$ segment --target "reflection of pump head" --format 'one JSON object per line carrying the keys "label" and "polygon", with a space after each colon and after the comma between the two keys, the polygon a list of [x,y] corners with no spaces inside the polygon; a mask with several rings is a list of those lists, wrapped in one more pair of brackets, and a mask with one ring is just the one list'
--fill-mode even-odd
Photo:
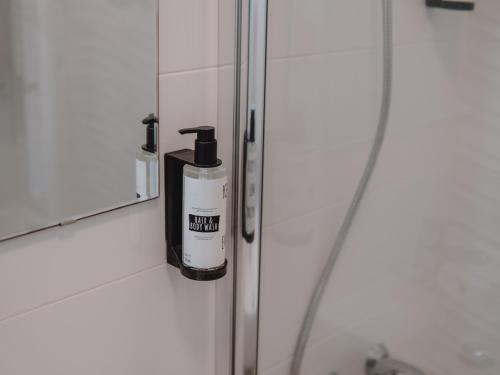
{"label": "reflection of pump head", "polygon": [[154,114],[149,114],[146,118],[142,120],[142,124],[146,125],[146,143],[142,147],[143,150],[152,153],[156,153],[157,148],[155,124],[158,123],[158,119],[156,118]]}
{"label": "reflection of pump head", "polygon": [[475,5],[473,0],[426,0],[426,4],[430,7],[434,7],[446,9],[466,11],[470,11],[474,10]]}

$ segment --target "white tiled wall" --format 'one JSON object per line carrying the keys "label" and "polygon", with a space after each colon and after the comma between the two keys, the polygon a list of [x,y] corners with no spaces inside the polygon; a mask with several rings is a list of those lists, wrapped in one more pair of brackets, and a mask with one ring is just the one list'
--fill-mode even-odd
{"label": "white tiled wall", "polygon": [[[458,278],[459,269],[468,274],[470,263],[446,272],[441,270],[443,255],[449,253],[446,237],[456,236],[457,228],[451,233],[452,212],[463,218],[475,201],[458,213],[450,194],[457,175],[471,177],[473,172],[464,170],[455,153],[465,150],[456,140],[463,128],[462,73],[464,34],[471,31],[465,25],[475,14],[426,9],[424,0],[394,0],[394,93],[387,138],[374,176],[332,278],[313,330],[304,365],[303,374],[362,374],[367,351],[376,343],[385,343],[394,355],[417,365],[428,374],[494,374],[499,368],[485,366],[481,370],[463,361],[463,347],[475,333],[475,318],[467,315],[471,303],[453,304],[440,288],[459,289],[462,284],[466,289],[480,280]],[[293,349],[309,299],[366,161],[376,127],[381,97],[381,1],[366,0],[312,1],[270,0],[270,55],[268,75],[264,209],[261,294],[260,371],[266,375],[288,374]],[[469,132],[475,132],[475,147],[488,138],[492,153],[499,140],[493,140],[494,126],[490,122],[491,137],[469,126]],[[492,283],[480,285],[488,296],[498,298]],[[483,68],[482,90],[494,76]],[[481,211],[482,219],[494,228],[494,218]],[[490,48],[489,69],[500,51]],[[484,183],[480,187],[493,198],[493,191]],[[498,338],[491,334],[485,345],[496,350],[490,343]],[[494,178],[491,171],[483,173],[485,182]],[[487,319],[482,308],[477,320]],[[478,1],[480,7],[495,1]],[[495,97],[489,101],[493,112]],[[455,295],[463,303],[464,295]]]}
{"label": "white tiled wall", "polygon": [[[225,284],[191,282],[181,277],[178,271],[165,264],[164,213],[163,198],[84,220],[69,227],[51,229],[0,244],[0,371],[1,375],[112,374],[128,375],[147,374],[216,374],[215,350],[229,350],[225,338],[215,332],[216,318],[216,294]],[[191,145],[191,139],[178,136],[175,131],[184,126],[218,123],[218,93],[218,0],[160,0],[160,112],[161,122],[160,147],[162,152]]]}

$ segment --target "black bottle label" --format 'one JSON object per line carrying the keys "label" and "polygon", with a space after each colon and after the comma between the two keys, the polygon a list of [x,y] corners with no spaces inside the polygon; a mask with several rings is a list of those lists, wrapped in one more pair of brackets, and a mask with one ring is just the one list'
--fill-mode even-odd
{"label": "black bottle label", "polygon": [[207,233],[211,233],[218,232],[219,228],[220,216],[201,216],[189,214],[189,230],[194,232]]}

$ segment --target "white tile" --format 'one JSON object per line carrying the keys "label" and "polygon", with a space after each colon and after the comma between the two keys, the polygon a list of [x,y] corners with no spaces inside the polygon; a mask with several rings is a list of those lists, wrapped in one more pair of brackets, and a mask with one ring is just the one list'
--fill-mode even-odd
{"label": "white tile", "polygon": [[[342,0],[333,2],[328,0],[312,0],[308,1],[294,0],[270,0],[269,40],[270,48],[270,56],[273,58],[326,53],[335,51],[368,48],[381,45],[382,15],[381,1],[365,0]],[[424,2],[412,0],[398,0],[393,2],[394,26],[394,40],[396,44],[400,44],[457,38],[463,21],[463,16],[455,12],[429,11]]]}
{"label": "white tile", "polygon": [[165,244],[163,236],[163,216],[159,199],[154,201],[89,218],[67,227],[50,229],[0,244],[0,293],[2,302],[0,306],[0,319],[68,296],[104,283],[164,262],[165,256]]}
{"label": "white tile", "polygon": [[[477,16],[473,18],[480,20],[485,21],[489,19],[495,21],[500,19],[500,5],[497,1],[493,0],[476,0],[476,11]],[[498,26],[498,22],[496,25]]]}
{"label": "white tile", "polygon": [[[393,4],[394,40],[396,44],[403,44],[419,42],[432,41],[460,40],[462,36],[461,32],[465,21],[468,15],[465,13],[437,10],[426,7],[424,2],[412,0],[396,0],[392,2]],[[379,31],[381,28],[381,14],[378,18],[379,26]],[[381,3],[379,0],[374,3]]]}
{"label": "white tile", "polygon": [[[272,155],[266,156],[264,194],[264,223],[265,227],[299,216],[330,205],[347,202],[351,199],[359,180],[368,157],[371,141],[366,141],[349,144],[341,148],[329,150],[324,149],[307,151],[297,150],[288,154],[275,149]],[[384,147],[371,182],[367,191],[379,191],[424,181],[430,185],[438,183],[449,165],[447,152],[450,148],[447,142],[448,126],[439,122],[434,122],[435,129],[428,129],[424,126],[410,133],[388,132]]]}
{"label": "white tile", "polygon": [[342,49],[351,49],[370,46],[374,43],[375,19],[378,14],[378,2],[363,0],[346,0],[338,1],[318,0],[306,1],[271,0],[269,7],[270,11],[269,18],[269,41],[271,58],[329,52]]}
{"label": "white tile", "polygon": [[214,326],[215,312],[213,283],[199,283],[186,280],[176,270],[164,265],[143,273],[77,296],[4,322],[0,323],[0,351],[3,359],[0,363],[0,373],[12,375],[37,374],[43,375],[74,374],[167,374],[214,374]]}
{"label": "white tile", "polygon": [[218,66],[224,66],[234,64],[236,36],[236,21],[235,23],[236,6],[237,2],[230,0],[219,0],[218,29]]}
{"label": "white tile", "polygon": [[[351,197],[367,158],[377,124],[381,97],[380,88],[381,73],[378,66],[380,59],[367,50],[361,52],[297,58],[272,62],[270,66],[266,126],[266,154],[264,196],[264,224],[269,225]],[[386,188],[403,179],[423,177],[417,171],[425,174],[429,159],[433,161],[433,169],[439,160],[446,161],[444,155],[448,142],[444,128],[451,122],[458,105],[454,95],[456,89],[450,69],[455,68],[449,61],[448,44],[427,43],[411,47],[404,46],[396,50],[393,100],[386,141],[373,185]]]}
{"label": "white tile", "polygon": [[[307,349],[303,360],[302,369],[302,373],[310,375],[329,375],[335,373],[345,375],[357,375],[365,373],[364,367],[367,353],[369,349],[369,343],[349,332],[344,332],[338,331],[335,339],[329,340]],[[265,375],[290,375],[291,359],[289,359],[261,372]]]}
{"label": "white tile", "polygon": [[[279,225],[264,229],[262,243],[260,315],[260,326],[259,365],[261,369],[266,369],[291,355],[304,313],[315,283],[325,261],[346,207],[335,207],[321,210],[313,214],[289,221]],[[319,340],[325,333],[315,332],[312,338],[313,342]]]}
{"label": "white tile", "polygon": [[218,0],[160,0],[159,9],[160,24],[159,29],[160,36],[159,45],[160,73],[165,73],[189,70],[207,67],[215,67],[218,63]]}
{"label": "white tile", "polygon": [[[355,141],[369,138],[375,133],[380,109],[382,76],[382,59],[379,52],[367,51],[352,52],[284,59],[270,62],[268,76],[266,131],[266,141],[274,146],[316,148],[321,147],[333,147]],[[403,131],[411,129],[433,120],[452,116],[456,111],[458,102],[455,96],[457,89],[454,73],[456,69],[455,55],[451,43],[426,43],[414,46],[404,46],[395,49],[393,92],[390,118],[391,122],[390,131],[396,130]]]}
{"label": "white tile", "polygon": [[160,77],[160,123],[161,141],[160,145],[162,152],[169,152],[183,148],[194,148],[195,135],[180,135],[177,131],[183,128],[206,125],[217,127],[218,107],[218,72],[216,68],[162,75]]}
{"label": "white tile", "polygon": [[218,110],[217,113],[217,137],[219,142],[218,147],[219,156],[225,163],[227,168],[231,166],[233,155],[233,139],[234,105],[234,66],[227,66],[218,69],[217,94],[217,101],[216,105]]}
{"label": "white tile", "polygon": [[[484,373],[493,374],[499,369],[496,363],[480,368],[463,360],[464,350],[470,345],[486,350],[496,358],[498,354],[498,339],[491,335],[492,327],[487,325],[483,319],[471,319],[468,310],[459,304],[455,304],[435,287],[424,287],[419,283],[401,277],[383,285],[372,284],[365,289],[365,296],[359,295],[360,299],[355,304],[345,301],[339,301],[336,308],[330,303],[329,310],[322,313],[329,313],[331,325],[336,329],[331,338],[310,349],[309,361],[314,355],[314,351],[335,353],[343,350],[344,344],[337,339],[344,332],[361,339],[359,344],[369,346],[378,343],[384,343],[395,358],[401,359],[418,367],[429,374],[466,373]],[[316,364],[338,365],[342,362],[330,362],[326,356],[322,361],[310,361],[313,369]],[[366,348],[362,354],[350,364],[360,364],[366,354]],[[339,310],[344,310],[344,314],[339,314]]]}
{"label": "white tile", "polygon": [[379,82],[378,57],[370,51],[311,56],[277,60],[269,62],[266,110],[266,142],[274,148],[284,144],[288,147],[316,148],[321,147],[332,147],[354,141],[367,138],[374,132],[375,122],[379,104],[378,86]]}
{"label": "white tile", "polygon": [[[443,192],[441,188],[423,183],[413,184],[404,187],[378,192],[370,191],[365,198],[337,263],[317,317],[310,342],[311,347],[327,336],[336,336],[340,330],[359,326],[366,318],[369,311],[373,314],[383,314],[393,306],[377,303],[380,298],[390,298],[391,294],[387,286],[400,284],[414,273],[414,260],[426,239],[422,234],[422,227],[438,208]],[[346,208],[341,206],[322,209],[317,212],[264,229],[262,256],[261,313],[261,368],[265,369],[286,359],[291,355],[313,288],[319,276],[327,256],[331,252],[334,239]],[[289,275],[301,275],[296,278]],[[367,342],[373,339],[366,337]]]}

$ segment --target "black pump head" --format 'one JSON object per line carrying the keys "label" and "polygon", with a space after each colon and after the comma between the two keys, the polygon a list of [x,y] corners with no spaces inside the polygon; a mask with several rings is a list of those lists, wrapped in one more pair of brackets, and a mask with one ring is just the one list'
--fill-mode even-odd
{"label": "black pump head", "polygon": [[179,134],[190,134],[194,133],[197,134],[197,138],[195,142],[195,164],[202,167],[212,167],[216,166],[220,164],[217,158],[217,141],[215,138],[215,128],[211,126],[199,126],[201,127],[187,128],[179,130]]}
{"label": "black pump head", "polygon": [[210,126],[198,126],[200,127],[187,128],[179,130],[180,135],[181,134],[185,134],[196,133],[197,135],[197,140],[205,142],[214,141],[215,139],[215,128]]}
{"label": "black pump head", "polygon": [[149,114],[146,118],[141,121],[146,127],[146,143],[142,147],[143,150],[151,153],[155,153],[157,149],[156,139],[155,123],[158,123],[158,119],[156,118],[154,114]]}

